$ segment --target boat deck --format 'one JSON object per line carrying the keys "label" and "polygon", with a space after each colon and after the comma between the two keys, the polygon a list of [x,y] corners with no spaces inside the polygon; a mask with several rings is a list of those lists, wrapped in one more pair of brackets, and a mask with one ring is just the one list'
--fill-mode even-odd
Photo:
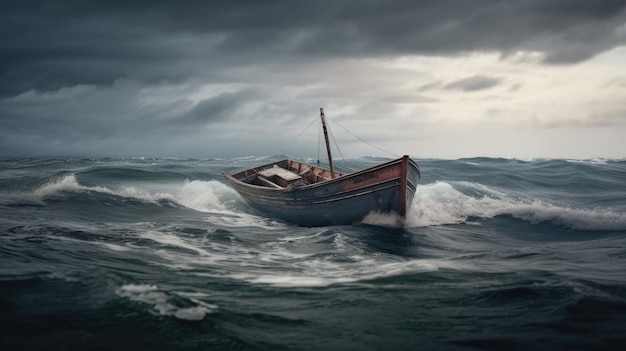
{"label": "boat deck", "polygon": [[231,175],[236,179],[248,184],[278,189],[282,189],[291,187],[308,185],[331,180],[344,176],[345,174],[336,171],[334,179],[329,170],[297,161],[288,159],[239,172]]}

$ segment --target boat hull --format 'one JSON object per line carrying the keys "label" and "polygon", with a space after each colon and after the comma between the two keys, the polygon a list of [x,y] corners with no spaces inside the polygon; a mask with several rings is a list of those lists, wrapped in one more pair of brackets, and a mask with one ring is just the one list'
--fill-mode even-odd
{"label": "boat hull", "polygon": [[420,175],[419,166],[406,155],[399,159],[377,166],[333,179],[303,186],[284,188],[272,188],[250,184],[230,174],[223,174],[242,197],[252,206],[261,211],[289,222],[304,226],[319,226],[358,223],[371,212],[394,213],[404,218],[413,199]]}

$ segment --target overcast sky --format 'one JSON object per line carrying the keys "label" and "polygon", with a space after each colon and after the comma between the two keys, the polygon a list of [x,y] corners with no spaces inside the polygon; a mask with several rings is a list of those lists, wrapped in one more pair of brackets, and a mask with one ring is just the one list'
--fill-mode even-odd
{"label": "overcast sky", "polygon": [[[344,157],[373,155],[388,156],[382,149],[398,155],[409,154],[417,158],[455,158],[481,156],[526,158],[539,157],[566,158],[626,158],[626,3],[622,0],[445,0],[199,1],[88,1],[4,0],[0,14],[0,156],[119,157],[132,156],[208,158],[282,154],[316,157],[318,148],[317,123],[294,140],[318,115],[323,106]],[[362,143],[341,126],[377,147]]]}

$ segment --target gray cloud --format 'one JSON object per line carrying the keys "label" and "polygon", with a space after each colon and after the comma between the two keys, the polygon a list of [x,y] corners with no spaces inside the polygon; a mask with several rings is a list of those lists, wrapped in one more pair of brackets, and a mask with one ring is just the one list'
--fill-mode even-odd
{"label": "gray cloud", "polygon": [[499,78],[482,76],[473,76],[459,80],[449,83],[444,86],[445,89],[454,90],[460,90],[464,91],[469,92],[477,91],[491,88],[499,84],[501,80]]}
{"label": "gray cloud", "polygon": [[187,118],[197,122],[214,122],[227,120],[236,114],[236,111],[244,106],[251,101],[260,97],[261,95],[259,92],[248,89],[234,92],[225,92],[211,98],[202,101],[196,104],[194,108],[189,111]]}
{"label": "gray cloud", "polygon": [[[477,0],[471,1],[433,0],[359,1],[325,0],[302,2],[286,0],[250,1],[152,1],[148,2],[67,0],[61,1],[5,0],[0,13],[0,156],[36,154],[41,155],[104,155],[203,156],[211,149],[224,158],[227,152],[248,154],[251,144],[258,147],[254,152],[269,153],[278,141],[272,127],[280,126],[281,134],[294,135],[316,115],[319,107],[351,128],[361,128],[361,135],[382,140],[415,133],[411,128],[441,113],[440,101],[447,101],[451,89],[470,92],[491,88],[513,82],[506,72],[462,73],[473,77],[455,80],[456,74],[441,76],[435,72],[406,70],[378,64],[402,55],[462,56],[474,52],[490,52],[547,65],[577,63],[625,43],[626,3],[618,0]],[[380,118],[398,123],[392,137],[380,131]],[[595,119],[617,124],[621,115],[609,113]],[[318,141],[316,133],[311,137],[303,136],[296,141]],[[616,87],[623,86],[623,77],[607,84]],[[226,152],[223,147],[235,138],[246,142],[233,142]],[[416,89],[415,82],[425,83]]]}
{"label": "gray cloud", "polygon": [[553,0],[399,1],[364,0],[358,2],[325,0],[306,2],[284,1],[188,1],[182,2],[160,1],[143,2],[66,0],[61,2],[8,0],[4,3],[0,21],[0,94],[15,95],[31,89],[52,90],[77,84],[108,85],[119,79],[134,79],[148,83],[183,80],[203,75],[219,81],[222,69],[266,62],[303,62],[322,57],[376,57],[399,54],[457,54],[474,51],[498,51],[504,53],[526,50],[544,52],[546,63],[572,63],[581,61],[625,42],[624,34],[616,30],[626,22],[625,2],[615,0]]}

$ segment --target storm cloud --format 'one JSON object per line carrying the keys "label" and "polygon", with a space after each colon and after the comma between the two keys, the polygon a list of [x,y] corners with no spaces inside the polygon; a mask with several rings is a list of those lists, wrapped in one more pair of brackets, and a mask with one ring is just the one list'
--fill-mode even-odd
{"label": "storm cloud", "polygon": [[[536,67],[565,67],[586,62],[626,44],[626,2],[613,0],[512,0],[440,1],[382,0],[346,1],[182,1],[50,1],[6,0],[0,18],[0,154],[7,155],[36,153],[44,145],[58,154],[68,153],[83,140],[98,141],[104,154],[109,144],[131,143],[141,136],[177,136],[179,153],[207,147],[206,140],[192,133],[215,133],[222,138],[240,136],[267,143],[251,130],[269,128],[262,121],[271,121],[297,129],[303,111],[315,111],[322,105],[331,104],[338,118],[358,120],[363,134],[375,134],[368,123],[393,110],[399,125],[410,123],[418,113],[423,123],[433,123],[443,111],[438,106],[451,98],[433,91],[447,91],[451,93],[514,92],[521,95],[528,83],[523,76],[509,77],[510,72],[461,71],[448,75],[416,64],[417,69],[396,66],[401,57],[423,57],[425,61],[471,57],[475,55],[496,55],[501,61],[530,57]],[[588,116],[609,115],[619,124],[623,106],[617,102],[614,111],[592,110]],[[127,153],[150,150],[148,146]],[[567,119],[556,123],[567,125]]]}
{"label": "storm cloud", "polygon": [[199,75],[214,76],[219,68],[263,62],[285,62],[323,57],[373,57],[405,54],[445,55],[476,51],[495,51],[506,53],[522,50],[543,52],[547,63],[570,63],[582,61],[624,42],[625,2],[612,0],[588,1],[584,0],[552,1],[537,0],[505,1],[480,0],[474,1],[347,1],[229,1],[225,2],[193,1],[176,2],[166,1],[135,2],[119,1],[76,1],[55,2],[41,1],[8,1],[3,4],[1,33],[0,62],[2,79],[0,90],[4,95],[15,95],[31,89],[48,90],[76,84],[112,84],[115,80],[129,78],[149,82],[185,79]]}

